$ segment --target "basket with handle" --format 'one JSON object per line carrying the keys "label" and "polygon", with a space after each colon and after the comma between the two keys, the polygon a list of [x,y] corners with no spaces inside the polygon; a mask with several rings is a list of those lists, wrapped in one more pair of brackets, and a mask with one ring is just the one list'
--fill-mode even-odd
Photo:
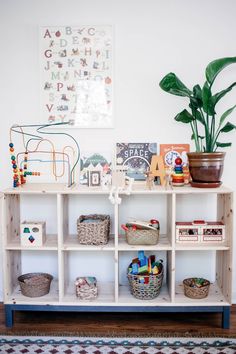
{"label": "basket with handle", "polygon": [[144,229],[140,229],[134,230],[131,228],[127,228],[129,229],[125,231],[126,239],[126,240],[129,245],[155,245],[158,243],[159,239],[159,229],[152,230]]}
{"label": "basket with handle", "polygon": [[[210,286],[210,282],[207,280],[202,278],[198,278],[194,277],[196,278],[187,278],[183,280],[184,288],[184,292],[185,296],[186,296],[193,299],[200,299],[204,298],[208,296]],[[202,284],[201,286],[196,286],[196,282],[200,281],[198,280],[201,280]]]}
{"label": "basket with handle", "polygon": [[40,297],[45,295],[49,293],[50,289],[51,282],[53,278],[53,276],[47,273],[28,273],[22,275],[18,277],[19,284],[20,286],[21,292],[24,296],[31,297]]}
{"label": "basket with handle", "polygon": [[79,241],[79,243],[89,245],[102,245],[107,244],[109,240],[110,228],[110,217],[109,215],[99,214],[92,214],[88,215],[81,215],[77,221],[77,229]]}
{"label": "basket with handle", "polygon": [[140,275],[136,275],[129,273],[127,275],[129,283],[131,293],[135,298],[145,300],[149,300],[155,298],[159,295],[162,285],[163,280],[164,272],[163,264],[161,262],[160,267],[160,271],[158,274]]}

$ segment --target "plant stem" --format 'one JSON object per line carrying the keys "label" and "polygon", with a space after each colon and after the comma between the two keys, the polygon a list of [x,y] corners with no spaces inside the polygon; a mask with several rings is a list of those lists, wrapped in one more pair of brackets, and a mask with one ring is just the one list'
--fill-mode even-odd
{"label": "plant stem", "polygon": [[194,123],[190,122],[191,127],[195,143],[196,148],[196,152],[200,152],[201,151],[200,149],[199,142],[199,138],[197,133],[196,128],[193,124]]}

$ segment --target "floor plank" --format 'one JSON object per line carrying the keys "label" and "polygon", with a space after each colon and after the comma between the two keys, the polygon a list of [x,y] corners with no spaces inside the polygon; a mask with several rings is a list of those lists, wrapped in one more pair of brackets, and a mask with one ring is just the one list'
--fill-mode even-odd
{"label": "floor plank", "polygon": [[3,304],[0,304],[0,332],[12,334],[33,334],[37,333],[54,334],[58,335],[63,334],[79,334],[101,336],[108,335],[112,336],[119,335],[135,336],[140,335],[166,335],[168,334],[188,336],[232,336],[236,337],[236,305],[232,305],[231,316],[231,327],[227,330],[221,328],[221,315],[214,313],[209,314],[205,313],[175,313],[171,314],[157,313],[92,313],[40,312],[16,311],[14,317],[14,326],[10,329],[5,328],[5,316]]}

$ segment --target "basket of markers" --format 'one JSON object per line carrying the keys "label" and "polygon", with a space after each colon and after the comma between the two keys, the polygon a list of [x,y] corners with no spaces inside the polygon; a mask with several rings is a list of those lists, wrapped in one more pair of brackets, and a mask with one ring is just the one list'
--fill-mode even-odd
{"label": "basket of markers", "polygon": [[159,295],[162,285],[164,273],[163,260],[156,261],[154,254],[148,257],[144,256],[144,251],[139,251],[137,258],[133,259],[129,266],[127,275],[129,283],[131,293],[135,298],[145,300],[149,300],[155,298]]}

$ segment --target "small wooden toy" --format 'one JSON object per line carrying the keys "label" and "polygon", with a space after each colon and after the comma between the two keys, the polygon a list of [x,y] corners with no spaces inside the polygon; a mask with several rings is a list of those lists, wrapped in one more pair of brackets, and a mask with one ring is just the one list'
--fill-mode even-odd
{"label": "small wooden toy", "polygon": [[165,169],[163,157],[159,155],[153,155],[152,158],[151,162],[150,171],[153,177],[155,178],[159,178],[160,180],[160,184],[163,185],[164,185]]}
{"label": "small wooden toy", "polygon": [[20,226],[20,236],[21,246],[28,247],[42,247],[45,242],[46,238],[46,223],[44,222],[28,222],[24,221]]}
{"label": "small wooden toy", "polygon": [[152,188],[153,190],[154,184],[154,176],[151,171],[147,171],[146,173],[145,171],[146,179],[146,185],[147,189],[151,190]]}
{"label": "small wooden toy", "polygon": [[175,164],[174,171],[172,175],[172,185],[175,186],[184,186],[184,176],[183,172],[182,159],[179,157],[178,156],[175,160]]}

